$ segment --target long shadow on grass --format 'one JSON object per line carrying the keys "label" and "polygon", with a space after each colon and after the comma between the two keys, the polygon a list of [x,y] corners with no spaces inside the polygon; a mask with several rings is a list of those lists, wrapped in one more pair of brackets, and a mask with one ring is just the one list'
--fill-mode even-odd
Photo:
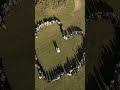
{"label": "long shadow on grass", "polygon": [[[63,66],[60,64],[57,65],[50,70],[49,71],[45,71],[46,73],[45,81],[46,80],[49,82],[60,79],[60,77],[61,79],[63,75],[66,74],[70,73],[71,70],[73,72],[71,73],[72,75],[77,73],[78,72],[80,67],[84,65],[84,58],[83,60],[84,56],[85,48],[85,44],[84,40],[85,42],[84,38],[85,39],[83,36],[83,42],[79,47],[78,45],[77,50],[73,57],[69,58],[70,57],[66,57],[66,61]],[[74,26],[72,26],[68,28],[67,31],[70,35],[72,33],[70,32],[78,31],[82,31],[82,29],[78,27]],[[53,42],[55,47],[57,46],[55,42],[56,41]]]}
{"label": "long shadow on grass", "polygon": [[42,20],[38,20],[36,23],[36,24],[40,24],[44,23],[48,21],[50,22],[54,20],[60,21],[56,16],[52,16],[48,18],[43,18]]}
{"label": "long shadow on grass", "polygon": [[61,78],[66,74],[70,73],[71,69],[72,71],[71,75],[72,73],[72,75],[77,73],[79,68],[77,68],[84,65],[84,62],[80,60],[84,59],[83,58],[84,53],[85,49],[84,51],[84,46],[83,45],[85,44],[80,45],[82,46],[78,46],[78,48],[76,54],[74,54],[74,56],[70,58],[68,58],[67,56],[66,61],[63,66],[60,64],[57,65],[50,70],[47,71],[43,69],[43,68],[39,61],[36,62],[38,65],[39,66],[38,71],[41,77],[41,74],[44,78],[46,80],[49,82],[51,82],[57,80]]}
{"label": "long shadow on grass", "polygon": [[67,31],[69,35],[76,31],[81,31],[83,30],[79,27],[75,26],[71,26],[67,28]]}
{"label": "long shadow on grass", "polygon": [[[38,66],[40,66],[38,69],[39,74],[43,76],[45,80],[49,81],[47,82],[53,82],[51,81],[57,80],[61,78],[62,78],[63,75],[67,73],[70,73],[72,69],[72,74],[77,73],[79,66],[82,66],[84,64],[84,60],[81,59],[83,59],[84,51],[85,53],[84,46],[84,42],[83,43],[80,47],[79,45],[76,52],[77,53],[73,55],[75,56],[70,58],[66,57],[67,59],[63,66],[60,64],[57,65],[50,70],[47,71],[43,69],[41,64],[40,64],[38,60]],[[83,33],[81,31],[83,30],[79,27],[75,26],[71,26],[69,27],[65,30],[64,26],[63,25],[60,21],[59,19],[54,16],[53,17],[45,18],[41,20],[37,21],[37,25],[39,25],[45,22],[50,21],[48,22],[55,21],[57,20],[59,23],[60,30],[63,36],[66,36],[67,35],[72,37],[74,35],[79,34],[83,36]],[[53,44],[55,48],[55,51],[57,47],[58,49],[58,46],[56,42],[56,41],[53,40]],[[84,40],[84,36],[83,39]]]}
{"label": "long shadow on grass", "polygon": [[[95,63],[97,64],[93,66],[93,70],[94,74],[90,73],[87,75],[86,76],[87,80],[86,78],[86,90],[109,90],[108,87],[109,89],[110,82],[113,77],[114,73],[115,65],[116,64],[120,61],[120,54],[119,56],[120,50],[120,30],[115,30],[114,35],[114,39],[115,40],[111,41],[111,45],[109,47],[107,46],[105,47],[103,46],[101,54],[101,60],[100,58],[99,63]],[[119,90],[117,86],[115,90]],[[87,64],[87,60],[86,58],[86,62]],[[87,69],[87,66],[86,67]]]}
{"label": "long shadow on grass", "polygon": [[56,48],[58,48],[57,42],[54,40],[53,39],[53,44],[56,51]]}

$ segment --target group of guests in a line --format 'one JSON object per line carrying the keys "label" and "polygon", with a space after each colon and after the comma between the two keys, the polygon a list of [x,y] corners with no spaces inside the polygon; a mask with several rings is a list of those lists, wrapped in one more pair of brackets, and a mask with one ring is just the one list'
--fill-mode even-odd
{"label": "group of guests in a line", "polygon": [[65,37],[63,38],[67,40],[69,38],[75,35],[77,35],[77,34],[82,36],[83,38],[85,36],[85,32],[83,32],[80,28],[75,26],[72,26],[66,29],[68,30],[64,31],[65,33],[66,34],[62,37]]}
{"label": "group of guests in a line", "polygon": [[[73,57],[71,58],[67,58],[67,61],[64,65],[65,72],[66,72],[68,76],[71,76],[75,74],[79,71],[79,68],[83,66],[85,63],[85,52],[83,52],[83,56],[82,59],[77,58]],[[79,59],[79,60],[78,61],[78,59]]]}
{"label": "group of guests in a line", "polygon": [[45,18],[36,22],[35,27],[35,34],[37,38],[37,32],[38,34],[39,30],[46,26],[50,26],[51,25],[56,24],[60,25],[60,27],[62,27],[62,29],[65,27],[62,26],[61,25],[61,24],[60,20],[54,16],[47,18]]}
{"label": "group of guests in a line", "polygon": [[114,74],[113,78],[110,83],[110,88],[111,90],[114,86],[114,88],[117,87],[118,89],[118,86],[120,90],[120,62],[116,64],[115,67]]}
{"label": "group of guests in a line", "polygon": [[15,5],[16,5],[16,0],[0,0],[0,29],[6,29],[5,21],[5,17],[9,15],[10,9],[12,7]]}
{"label": "group of guests in a line", "polygon": [[48,82],[52,82],[58,80],[64,76],[65,74],[65,72],[63,66],[60,64],[57,65],[51,69],[52,70],[46,71],[45,81],[46,79]]}
{"label": "group of guests in a line", "polygon": [[43,79],[42,78],[48,81],[49,82],[55,81],[61,78],[64,74],[64,70],[61,64],[58,65],[51,70],[49,71],[45,71],[39,61],[37,55],[35,55],[35,65],[37,68],[39,75],[39,79]]}
{"label": "group of guests in a line", "polygon": [[75,74],[79,71],[79,68],[85,64],[85,53],[83,50],[81,53],[82,57],[79,58],[80,55],[78,54],[80,54],[78,50],[78,53],[74,55],[75,56],[71,58],[67,58],[67,60],[64,64],[63,66],[60,64],[56,65],[58,66],[52,67],[54,68],[48,71],[45,71],[40,63],[38,58],[36,54],[35,57],[35,65],[37,68],[39,74],[39,78],[42,79],[42,78],[48,81],[49,82],[51,82],[61,79],[62,77],[68,75],[66,76],[71,76]]}
{"label": "group of guests in a line", "polygon": [[37,38],[37,34],[41,28],[46,27],[44,26],[49,26],[55,24],[57,24],[60,28],[62,34],[64,37],[64,33],[65,29],[63,25],[60,21],[59,19],[54,16],[51,17],[42,19],[42,20],[37,21],[36,25],[34,26],[36,26],[35,31],[36,38]]}
{"label": "group of guests in a line", "polygon": [[36,25],[35,26],[35,34],[36,38],[38,38],[37,34],[41,28],[46,27],[44,26],[49,26],[53,24],[57,24],[59,27],[62,35],[65,40],[66,38],[66,40],[74,35],[79,34],[81,34],[83,36],[86,34],[82,31],[76,30],[73,28],[66,30],[65,29],[65,28],[58,18],[57,18],[54,16],[51,17],[42,19],[42,20],[37,21]]}
{"label": "group of guests in a line", "polygon": [[45,72],[41,64],[40,63],[38,58],[36,54],[35,57],[35,65],[37,68],[39,74],[39,78],[42,79],[42,77],[45,77]]}
{"label": "group of guests in a line", "polygon": [[92,0],[87,1],[89,0],[85,1],[87,2],[86,9],[86,27],[93,21],[100,19],[106,19],[111,21],[115,20],[118,22],[114,22],[113,25],[118,28],[120,29],[120,25],[119,18],[115,13],[114,11],[108,4],[101,0],[98,1]]}

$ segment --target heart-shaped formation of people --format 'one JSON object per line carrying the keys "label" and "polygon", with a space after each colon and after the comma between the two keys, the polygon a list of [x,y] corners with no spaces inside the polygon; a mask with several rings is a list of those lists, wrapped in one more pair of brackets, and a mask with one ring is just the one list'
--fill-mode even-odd
{"label": "heart-shaped formation of people", "polygon": [[[105,2],[100,0],[95,2],[94,1],[94,0],[89,1],[91,0],[86,0],[87,5],[86,6],[86,27],[89,26],[90,23],[94,21],[104,19],[112,22],[113,26],[118,33],[120,33],[120,22],[119,18],[115,13],[115,12],[112,7],[111,7]],[[115,71],[113,77],[111,79],[113,80],[110,81],[110,85],[108,87],[110,86],[110,88],[114,87],[115,83],[117,82],[118,84],[118,80],[117,79],[119,78],[120,74],[120,62],[118,62],[117,64],[116,62],[115,68],[116,66]],[[92,4],[94,5],[91,5]],[[106,87],[107,89],[107,86]]]}
{"label": "heart-shaped formation of people", "polygon": [[[79,46],[76,54],[74,54],[74,57],[68,58],[67,57],[67,61],[66,61],[63,66],[60,64],[59,64],[51,70],[48,71],[44,70],[40,62],[40,60],[37,56],[35,53],[35,66],[37,67],[39,75],[39,78],[42,79],[42,78],[48,81],[48,82],[52,82],[58,80],[64,76],[66,75],[71,76],[79,71],[79,68],[85,64],[85,53],[84,42],[80,47]],[[61,33],[63,37],[63,39],[67,40],[68,39],[75,35],[80,34],[78,35],[82,35],[83,39],[85,34],[79,27],[77,27],[73,26],[69,27],[66,31],[63,25],[60,21],[59,19],[54,16],[47,18],[45,18],[42,20],[37,21],[35,29],[35,34],[37,39],[38,38],[37,34],[40,30],[41,29],[46,26],[49,26],[53,24],[57,24],[60,28]],[[59,54],[60,51],[58,47],[57,46],[56,50]]]}

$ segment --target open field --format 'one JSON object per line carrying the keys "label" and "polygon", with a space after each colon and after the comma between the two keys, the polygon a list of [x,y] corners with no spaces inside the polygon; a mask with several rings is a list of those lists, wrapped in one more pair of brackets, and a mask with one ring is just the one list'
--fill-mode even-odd
{"label": "open field", "polygon": [[[43,30],[42,28],[38,34],[38,38],[36,39],[35,48],[36,46],[36,51],[41,63],[46,70],[48,70],[52,68],[58,64],[62,64],[62,66],[65,62],[67,57],[71,57],[75,54],[77,50],[77,46],[80,46],[83,41],[81,36],[79,35],[74,36],[66,41],[67,40],[64,40],[57,25],[51,25],[53,26],[44,27]],[[84,4],[85,4],[84,0],[81,0],[81,6],[79,11],[78,9],[75,13],[74,10],[75,5],[74,0],[67,0],[66,4],[65,5],[58,8],[53,9],[51,8],[47,9],[43,12],[42,13],[39,9],[39,5],[36,6],[35,13],[35,21],[40,20],[44,18],[47,18],[54,15],[55,16],[61,21],[66,29],[71,26],[75,26],[80,27],[84,32],[85,30],[85,26],[84,9],[85,11]],[[41,79],[41,81],[38,77],[38,72],[39,71],[35,70],[35,89],[38,90],[84,90],[85,88],[85,67],[82,67],[78,73],[77,74],[70,77],[69,76],[65,76],[61,79],[57,81],[52,83],[48,83],[45,81]],[[57,54],[53,45],[53,40],[55,40],[56,41],[59,48],[60,48],[61,52],[60,54]]]}
{"label": "open field", "polygon": [[81,6],[81,0],[74,0],[75,5],[74,12],[78,10],[80,10]]}
{"label": "open field", "polygon": [[48,83],[39,79],[38,80],[38,75],[39,77],[37,70],[35,73],[36,77],[35,78],[36,81],[35,82],[36,87],[35,85],[35,90],[85,90],[85,79],[84,81],[85,77],[85,67],[82,67],[78,73],[74,76],[69,77],[68,75],[68,77],[64,77],[61,79],[57,81],[52,83]]}
{"label": "open field", "polygon": [[[77,51],[77,47],[81,45],[82,41],[82,36],[78,35],[74,36],[74,37],[67,40],[67,41],[63,39],[63,38],[59,29],[57,25],[53,25],[53,26],[43,28],[39,33],[38,36],[39,38],[36,39],[36,48],[37,52],[36,50],[37,56],[41,59],[40,61],[43,66],[43,69],[44,67],[47,71],[48,70],[52,68],[56,65],[60,63],[62,64],[65,63],[66,58],[69,57],[73,57],[76,51]],[[60,54],[57,53],[53,44],[53,40],[55,40],[56,41],[59,48],[60,48],[61,52]],[[42,60],[43,59],[45,60]]]}
{"label": "open field", "polygon": [[85,20],[85,16],[84,18],[85,14],[85,10],[84,12],[85,8],[84,5],[85,7],[85,1],[83,0],[81,0],[82,5],[81,6],[80,10],[79,11],[74,13],[73,10],[74,12],[74,0],[67,0],[67,2],[65,6],[63,8],[61,5],[61,8],[55,8],[54,10],[50,8],[46,10],[43,12],[42,13],[39,9],[39,4],[35,9],[35,20],[40,20],[44,18],[47,18],[54,15],[55,17],[56,15],[59,20],[60,18],[60,20],[63,24],[65,28],[66,28],[72,25],[75,26],[73,25],[77,26],[80,26],[82,30],[85,30],[85,24],[84,26]]}

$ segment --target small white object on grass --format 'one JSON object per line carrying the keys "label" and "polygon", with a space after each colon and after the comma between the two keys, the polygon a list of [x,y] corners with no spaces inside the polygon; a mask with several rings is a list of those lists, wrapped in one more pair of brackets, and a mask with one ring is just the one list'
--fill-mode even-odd
{"label": "small white object on grass", "polygon": [[52,23],[55,24],[55,21],[53,19]]}
{"label": "small white object on grass", "polygon": [[67,38],[66,36],[65,40],[69,39]]}
{"label": "small white object on grass", "polygon": [[35,66],[36,67],[37,67],[36,63]]}
{"label": "small white object on grass", "polygon": [[56,48],[57,53],[60,53],[60,49],[58,48]]}
{"label": "small white object on grass", "polygon": [[44,25],[47,26],[47,22],[45,22]]}
{"label": "small white object on grass", "polygon": [[49,24],[50,26],[49,21],[45,22],[48,24],[45,25],[49,26]]}
{"label": "small white object on grass", "polygon": [[38,38],[38,36],[35,37]]}
{"label": "small white object on grass", "polygon": [[42,79],[41,75],[40,77],[39,75],[39,79]]}
{"label": "small white object on grass", "polygon": [[60,23],[62,22],[57,22],[58,25],[62,24]]}
{"label": "small white object on grass", "polygon": [[52,22],[49,22],[49,25],[52,25]]}
{"label": "small white object on grass", "polygon": [[62,37],[66,40],[68,39],[66,36]]}
{"label": "small white object on grass", "polygon": [[65,39],[66,37],[67,36],[62,37]]}
{"label": "small white object on grass", "polygon": [[71,73],[67,73],[67,76],[72,76],[72,74]]}

